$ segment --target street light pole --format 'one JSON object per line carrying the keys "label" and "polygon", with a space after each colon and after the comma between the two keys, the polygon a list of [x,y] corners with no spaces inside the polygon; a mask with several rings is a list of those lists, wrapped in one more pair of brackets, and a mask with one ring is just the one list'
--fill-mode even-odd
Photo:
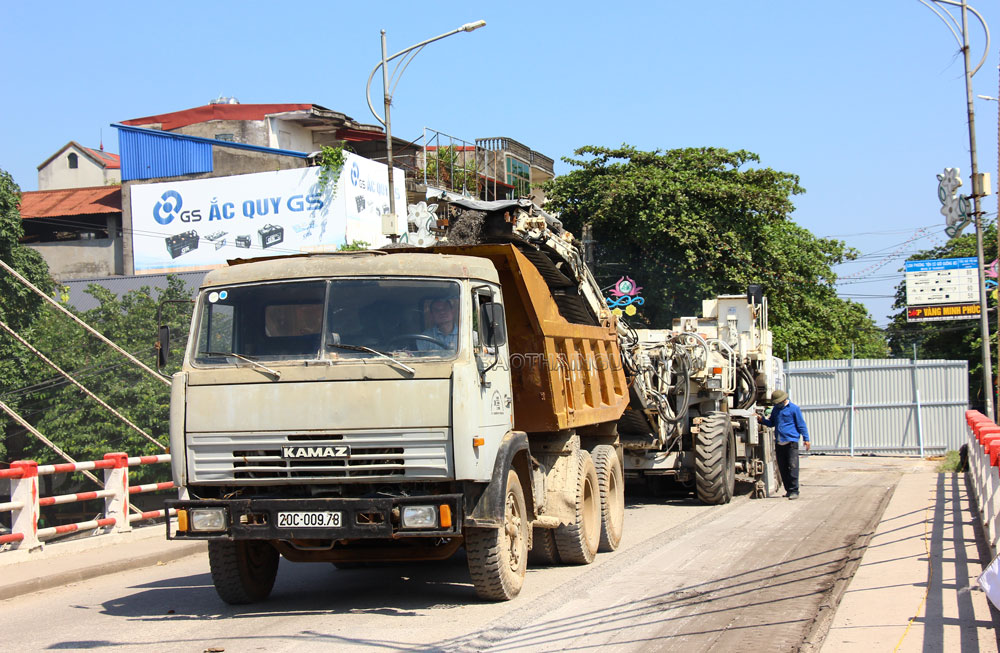
{"label": "street light pole", "polygon": [[[371,72],[366,87],[366,96],[370,110],[376,119],[385,126],[386,136],[388,178],[389,210],[388,225],[383,217],[383,233],[387,232],[392,242],[396,242],[398,229],[394,190],[393,151],[391,131],[390,108],[392,97],[392,92],[409,63],[424,46],[460,32],[470,32],[486,25],[486,20],[480,20],[471,23],[467,23],[456,29],[413,45],[390,56],[387,56],[386,31],[381,29],[381,46],[382,60]],[[372,80],[380,66],[382,70],[384,97],[384,119],[377,114],[370,97],[370,88]],[[388,62],[411,53],[397,64],[391,76],[395,81],[390,88],[390,76],[387,69]]]}
{"label": "street light pole", "polygon": [[[993,382],[990,335],[985,282],[985,266],[982,225],[980,205],[981,190],[977,188],[978,172],[974,107],[972,88],[972,77],[981,67],[986,58],[989,47],[989,32],[987,24],[978,11],[969,7],[966,0],[929,0],[935,4],[961,7],[961,39],[960,44],[963,52],[969,132],[973,209],[973,217],[975,222],[979,276],[981,348],[983,368],[982,377],[985,414],[995,420],[993,397]],[[983,57],[975,69],[970,72],[970,50],[968,38],[968,13],[970,9],[983,26],[987,39]],[[957,35],[948,20],[925,0],[918,0],[936,13],[958,39]],[[949,18],[954,22],[951,13],[944,9]],[[998,248],[1000,248],[1000,235],[998,235]]]}

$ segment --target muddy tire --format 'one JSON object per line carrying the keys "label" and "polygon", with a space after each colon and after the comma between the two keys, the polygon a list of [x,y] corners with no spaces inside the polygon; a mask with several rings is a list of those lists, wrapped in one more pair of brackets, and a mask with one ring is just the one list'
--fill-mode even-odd
{"label": "muddy tire", "polygon": [[735,487],[735,439],[729,416],[722,412],[712,412],[703,419],[695,439],[695,481],[697,497],[701,502],[711,505],[719,505],[729,503],[732,499]]}
{"label": "muddy tire", "polygon": [[467,528],[465,534],[465,545],[469,570],[477,595],[484,599],[495,601],[509,600],[517,596],[523,584],[527,563],[528,521],[523,491],[517,473],[511,469],[507,476],[504,505],[504,521],[502,526],[497,528]]}
{"label": "muddy tire", "polygon": [[599,445],[593,449],[592,456],[596,471],[600,495],[601,519],[601,530],[599,551],[607,552],[616,550],[620,544],[623,532],[625,512],[624,485],[624,477],[621,464],[615,447],[608,445]]}
{"label": "muddy tire", "polygon": [[559,564],[560,561],[556,547],[554,530],[535,527],[532,534],[533,546],[529,553],[529,561],[532,565],[549,566]]}
{"label": "muddy tire", "polygon": [[266,599],[271,592],[275,581],[280,556],[277,550],[267,542],[257,541],[238,541],[234,542],[209,542],[209,559],[212,579],[216,590],[221,599],[227,603],[235,605],[248,604]]}
{"label": "muddy tire", "polygon": [[555,531],[555,539],[557,551],[562,562],[568,564],[588,564],[592,562],[597,552],[600,543],[601,529],[601,505],[599,484],[596,471],[592,457],[587,451],[581,450],[578,455],[578,471],[575,504],[575,517],[572,523],[559,526]]}

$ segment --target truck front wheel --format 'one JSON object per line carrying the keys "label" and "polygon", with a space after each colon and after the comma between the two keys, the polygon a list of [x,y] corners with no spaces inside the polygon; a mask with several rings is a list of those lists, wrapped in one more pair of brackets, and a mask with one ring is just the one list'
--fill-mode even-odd
{"label": "truck front wheel", "polygon": [[465,545],[469,570],[477,594],[484,599],[497,601],[513,599],[520,591],[524,580],[528,553],[527,548],[529,524],[523,491],[517,473],[513,470],[508,470],[504,506],[504,522],[500,528],[467,528],[465,534]]}
{"label": "truck front wheel", "polygon": [[570,564],[590,564],[593,560],[599,547],[601,532],[601,504],[599,484],[594,462],[589,452],[580,449],[578,460],[578,470],[575,503],[574,522],[559,526],[555,533],[556,547],[562,562]]}
{"label": "truck front wheel", "polygon": [[712,412],[703,419],[695,439],[695,470],[696,492],[699,500],[706,504],[717,505],[729,503],[733,497],[735,486],[735,439],[730,419],[726,412]]}
{"label": "truck front wheel", "polygon": [[221,599],[227,603],[237,605],[251,603],[265,599],[269,596],[275,581],[280,556],[277,550],[267,542],[255,541],[216,542],[212,540],[209,544],[209,561],[214,586]]}

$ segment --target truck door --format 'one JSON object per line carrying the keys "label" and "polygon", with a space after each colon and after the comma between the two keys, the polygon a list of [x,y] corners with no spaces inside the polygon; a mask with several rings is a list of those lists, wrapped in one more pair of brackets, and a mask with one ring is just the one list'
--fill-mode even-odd
{"label": "truck door", "polygon": [[480,401],[479,422],[481,436],[492,442],[499,442],[512,427],[513,399],[512,395],[505,321],[503,315],[500,291],[497,286],[479,286],[473,292],[473,348],[477,366],[480,371],[479,378]]}

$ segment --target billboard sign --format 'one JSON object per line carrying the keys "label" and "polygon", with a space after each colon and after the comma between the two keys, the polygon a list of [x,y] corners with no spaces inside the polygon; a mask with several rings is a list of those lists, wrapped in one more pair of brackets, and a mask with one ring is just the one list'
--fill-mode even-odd
{"label": "billboard sign", "polygon": [[[133,258],[136,274],[161,273],[207,269],[224,265],[228,259],[261,257],[317,251],[335,251],[339,246],[361,240],[376,248],[389,240],[382,233],[382,216],[389,208],[387,166],[345,151],[345,165],[337,181],[322,189],[319,183],[320,167],[313,167],[193,180],[132,185],[130,190]],[[403,171],[397,167],[394,172],[397,208],[405,206]]]}
{"label": "billboard sign", "polygon": [[975,256],[962,258],[910,261],[905,262],[906,279],[907,321],[912,322],[979,318],[981,314],[979,286],[978,265]]}

